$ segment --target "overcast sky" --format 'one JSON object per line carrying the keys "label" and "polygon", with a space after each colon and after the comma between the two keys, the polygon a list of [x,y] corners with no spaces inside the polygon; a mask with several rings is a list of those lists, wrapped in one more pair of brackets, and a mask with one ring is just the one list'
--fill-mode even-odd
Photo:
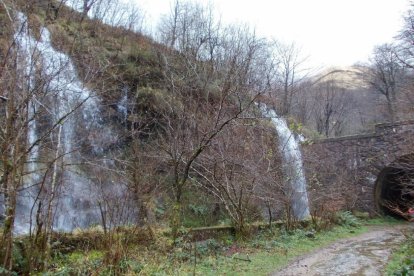
{"label": "overcast sky", "polygon": [[[222,20],[227,23],[242,22],[247,23],[255,27],[258,34],[262,36],[271,37],[287,42],[294,42],[301,47],[303,56],[309,56],[309,65],[314,66],[348,66],[360,61],[366,61],[374,46],[391,41],[402,27],[402,17],[409,7],[409,0],[255,0],[251,1],[245,0],[210,0],[214,7],[221,16]],[[157,22],[161,15],[169,12],[173,0],[132,0],[146,12],[148,26],[154,30]],[[209,1],[193,0],[202,3],[208,3]]]}

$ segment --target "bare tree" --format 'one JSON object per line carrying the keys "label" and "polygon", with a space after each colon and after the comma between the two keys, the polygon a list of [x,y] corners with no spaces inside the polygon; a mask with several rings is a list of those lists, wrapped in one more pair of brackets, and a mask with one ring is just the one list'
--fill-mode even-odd
{"label": "bare tree", "polygon": [[[246,223],[250,220],[256,220],[261,218],[260,209],[270,201],[269,198],[265,198],[266,183],[274,183],[272,166],[275,160],[272,149],[274,144],[269,134],[258,124],[257,120],[233,121],[211,145],[206,154],[195,162],[194,170],[198,177],[198,184],[212,194],[217,197],[224,206],[238,233],[242,235],[246,233]],[[273,196],[272,199],[276,199],[274,190],[270,192]]]}
{"label": "bare tree", "polygon": [[169,15],[163,18],[159,27],[160,41],[171,48],[177,50],[191,58],[196,58],[200,60],[213,60],[217,54],[216,52],[220,40],[219,35],[219,30],[222,28],[220,22],[216,20],[213,15],[213,10],[211,6],[204,6],[186,1],[176,1]]}
{"label": "bare tree", "polygon": [[275,66],[276,72],[276,87],[274,88],[276,95],[280,102],[280,115],[286,115],[290,113],[292,108],[293,100],[297,95],[299,84],[307,75],[306,68],[303,68],[306,58],[301,57],[299,48],[293,43],[289,44],[285,44],[275,41],[273,44]]}
{"label": "bare tree", "polygon": [[[66,124],[90,97],[82,92],[75,89],[77,79],[68,77],[68,70],[72,68],[67,60],[59,53],[51,54],[50,44],[47,29],[40,28],[42,42],[33,37],[27,17],[20,13],[14,14],[17,27],[11,24],[10,29],[15,32],[8,44],[6,61],[0,74],[0,79],[3,89],[3,100],[0,104],[0,111],[2,115],[0,119],[0,145],[1,149],[0,176],[1,194],[3,198],[4,225],[1,246],[1,252],[2,266],[9,271],[12,267],[13,234],[15,230],[18,200],[25,200],[25,206],[30,210],[20,210],[28,224],[21,227],[29,231],[29,237],[35,246],[44,246],[40,248],[30,248],[30,251],[41,250],[44,263],[47,263],[47,253],[50,249],[51,235],[53,227],[53,221],[57,198],[62,185],[62,169],[64,157],[77,149],[62,146],[62,126]],[[45,243],[36,243],[40,232],[46,235]],[[66,127],[66,138],[70,138],[68,132]],[[68,90],[68,86],[76,91]],[[45,53],[49,54],[46,60]],[[30,262],[34,261],[29,257]]]}
{"label": "bare tree", "polygon": [[176,211],[172,225],[176,229],[181,223],[180,213],[183,193],[189,184],[194,173],[193,166],[211,145],[232,122],[242,117],[252,106],[257,96],[264,92],[266,86],[262,85],[262,77],[258,72],[262,61],[261,50],[265,48],[266,44],[247,29],[234,27],[220,28],[215,22],[211,12],[207,12],[196,4],[193,10],[191,4],[187,3],[183,6],[177,2],[172,15],[161,25],[165,42],[175,48],[177,52],[173,51],[168,55],[162,54],[163,71],[169,96],[165,97],[168,107],[162,115],[161,126],[159,133],[158,147],[161,151],[159,157],[168,167],[173,178],[171,186],[174,197]]}
{"label": "bare tree", "polygon": [[[22,188],[24,179],[32,174],[30,170],[34,166],[27,166],[25,162],[36,162],[30,159],[31,153],[35,151],[41,139],[27,139],[30,133],[30,127],[33,123],[36,115],[35,110],[35,99],[40,99],[44,97],[43,84],[37,81],[37,85],[33,85],[33,76],[30,76],[30,71],[37,62],[39,57],[35,52],[29,52],[30,56],[28,65],[19,58],[19,54],[23,55],[27,53],[19,53],[19,43],[18,39],[19,35],[16,35],[8,47],[8,55],[0,76],[0,80],[2,84],[5,102],[3,101],[4,108],[0,109],[5,113],[1,115],[0,134],[1,156],[0,169],[1,175],[0,182],[4,205],[4,225],[1,246],[2,267],[10,270],[12,266],[12,260],[11,256],[12,252],[14,224],[18,192]],[[22,21],[17,34],[21,34],[28,31],[24,24],[28,23]],[[20,21],[25,19],[19,18]]]}
{"label": "bare tree", "polygon": [[[414,24],[414,6],[411,2],[410,8],[404,17],[404,24],[402,28],[397,36],[397,40],[395,50],[397,57],[402,66],[405,70],[406,77],[404,81],[403,86],[399,91],[402,96],[398,99],[398,103],[402,105],[397,108],[401,111],[402,116],[403,115],[411,114],[412,108],[411,108],[414,98],[412,86],[413,86],[412,80],[412,76],[414,67]],[[407,116],[403,116],[402,120],[408,117]]]}
{"label": "bare tree", "polygon": [[401,62],[407,67],[414,70],[414,47],[413,49],[414,41],[414,6],[411,2],[411,6],[407,13],[404,17],[404,25],[402,29],[397,36],[398,42],[396,50],[397,50],[397,56],[400,62]]}
{"label": "bare tree", "polygon": [[395,120],[395,106],[399,89],[401,87],[405,73],[404,67],[401,65],[400,60],[397,55],[394,46],[390,44],[385,44],[377,47],[375,50],[369,66],[367,69],[367,80],[373,89],[385,97],[390,122]]}
{"label": "bare tree", "polygon": [[140,32],[142,31],[144,16],[143,12],[137,6],[131,2],[123,2],[119,0],[61,0],[66,2],[71,7],[81,13],[80,20],[80,24],[87,18],[98,20],[105,24],[115,27],[121,27],[129,31]]}
{"label": "bare tree", "polygon": [[313,115],[316,125],[316,129],[318,132],[326,137],[341,135],[344,125],[353,105],[352,96],[345,88],[339,86],[334,79],[331,79],[318,84],[314,89]]}

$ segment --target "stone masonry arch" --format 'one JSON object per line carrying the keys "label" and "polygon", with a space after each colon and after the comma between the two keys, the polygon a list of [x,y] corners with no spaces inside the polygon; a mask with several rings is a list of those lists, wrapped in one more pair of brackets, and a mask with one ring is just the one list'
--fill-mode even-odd
{"label": "stone masonry arch", "polygon": [[[375,214],[388,214],[391,212],[382,206],[380,201],[398,197],[398,192],[392,196],[391,187],[395,188],[398,186],[390,184],[398,179],[408,178],[412,180],[413,175],[408,167],[414,168],[414,120],[401,122],[376,125],[374,132],[370,134],[358,135],[317,140],[303,145],[305,170],[309,188],[311,201],[324,203],[331,202],[339,206],[335,208],[355,209]],[[400,201],[398,206],[403,207]]]}

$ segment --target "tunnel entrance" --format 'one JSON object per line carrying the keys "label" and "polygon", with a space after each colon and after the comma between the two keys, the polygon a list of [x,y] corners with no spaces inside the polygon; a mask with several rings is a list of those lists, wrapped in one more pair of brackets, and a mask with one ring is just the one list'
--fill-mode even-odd
{"label": "tunnel entrance", "polygon": [[399,218],[409,219],[409,215],[407,213],[409,208],[414,208],[414,155],[409,155],[401,158],[382,170],[377,179],[375,193],[375,200],[378,209],[383,215],[387,215]]}

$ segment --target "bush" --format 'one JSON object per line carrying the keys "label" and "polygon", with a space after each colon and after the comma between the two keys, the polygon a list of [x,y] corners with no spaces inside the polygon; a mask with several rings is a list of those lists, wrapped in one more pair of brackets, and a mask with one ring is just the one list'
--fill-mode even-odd
{"label": "bush", "polygon": [[398,276],[414,276],[414,232],[409,232],[405,234],[407,239],[406,241],[397,253],[397,255],[402,256],[397,258],[397,267],[398,267],[395,271],[391,270],[392,271],[393,271],[391,275]]}
{"label": "bush", "polygon": [[361,225],[361,224],[360,220],[356,217],[349,211],[340,211],[342,212],[338,212],[335,217],[335,222],[339,225],[349,227],[360,227]]}
{"label": "bush", "polygon": [[401,269],[400,269],[395,272],[394,273],[395,276],[414,276],[414,257],[409,258],[405,259],[402,265]]}
{"label": "bush", "polygon": [[10,275],[12,276],[17,275],[15,276],[19,275],[15,272],[12,272],[0,266],[0,275]]}

